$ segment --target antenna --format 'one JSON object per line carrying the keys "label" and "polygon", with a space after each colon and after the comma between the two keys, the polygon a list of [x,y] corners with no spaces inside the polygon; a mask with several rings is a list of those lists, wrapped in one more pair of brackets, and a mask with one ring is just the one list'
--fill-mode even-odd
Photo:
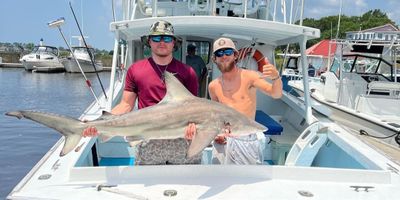
{"label": "antenna", "polygon": [[340,27],[340,23],[342,12],[342,0],[340,0],[340,9],[339,13],[338,24],[336,36],[336,39],[338,39],[339,31]]}
{"label": "antenna", "polygon": [[65,22],[65,21],[64,17],[62,17],[58,19],[48,23],[48,26],[51,28],[58,28],[59,31],[70,52],[72,56],[76,62],[84,78],[86,83],[98,104],[101,106],[99,101],[97,97],[94,92],[93,88],[91,86],[90,80],[88,80],[80,65],[80,64],[76,58],[70,46],[65,38],[65,37],[61,29],[61,27]]}

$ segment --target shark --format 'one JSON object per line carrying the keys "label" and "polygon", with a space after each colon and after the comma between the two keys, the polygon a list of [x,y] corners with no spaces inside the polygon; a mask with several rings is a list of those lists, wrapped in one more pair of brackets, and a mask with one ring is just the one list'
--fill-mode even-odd
{"label": "shark", "polygon": [[13,116],[20,119],[25,118],[39,123],[55,130],[62,134],[65,138],[64,145],[59,156],[64,156],[76,148],[82,137],[83,130],[89,127],[96,127],[100,136],[109,139],[115,136],[124,136],[136,140],[165,139],[184,137],[184,132],[189,123],[196,123],[196,132],[186,152],[186,157],[190,158],[198,154],[213,141],[216,136],[224,131],[229,124],[232,135],[243,135],[267,131],[266,127],[249,118],[232,108],[223,104],[203,98],[197,97],[191,94],[173,74],[166,72],[164,74],[166,89],[166,95],[158,104],[137,110],[121,115],[113,115],[104,111],[102,116],[95,120],[86,122],[67,116],[46,112],[29,110],[13,111],[5,113],[8,116]]}

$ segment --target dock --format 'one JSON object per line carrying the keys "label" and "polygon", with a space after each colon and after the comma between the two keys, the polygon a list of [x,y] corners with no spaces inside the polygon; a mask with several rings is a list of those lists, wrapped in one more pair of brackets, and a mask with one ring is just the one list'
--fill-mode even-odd
{"label": "dock", "polygon": [[0,63],[0,68],[24,68],[23,64],[21,63]]}

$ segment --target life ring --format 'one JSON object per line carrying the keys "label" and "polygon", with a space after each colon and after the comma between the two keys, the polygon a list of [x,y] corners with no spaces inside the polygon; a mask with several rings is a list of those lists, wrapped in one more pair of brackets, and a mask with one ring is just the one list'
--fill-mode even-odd
{"label": "life ring", "polygon": [[[265,57],[259,50],[255,49],[254,50],[253,59],[255,60],[258,66],[258,71],[262,73],[263,71],[263,66],[269,64],[269,62],[268,58]],[[243,48],[238,51],[239,52],[238,61],[239,61],[250,55],[253,51],[253,48],[249,47],[245,48]]]}

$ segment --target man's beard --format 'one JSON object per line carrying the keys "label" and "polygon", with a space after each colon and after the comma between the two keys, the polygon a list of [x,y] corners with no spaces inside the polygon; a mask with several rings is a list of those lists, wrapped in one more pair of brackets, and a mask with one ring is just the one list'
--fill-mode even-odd
{"label": "man's beard", "polygon": [[233,60],[234,61],[226,62],[217,63],[217,65],[219,69],[222,73],[227,72],[228,72],[232,71],[235,66],[235,61]]}

